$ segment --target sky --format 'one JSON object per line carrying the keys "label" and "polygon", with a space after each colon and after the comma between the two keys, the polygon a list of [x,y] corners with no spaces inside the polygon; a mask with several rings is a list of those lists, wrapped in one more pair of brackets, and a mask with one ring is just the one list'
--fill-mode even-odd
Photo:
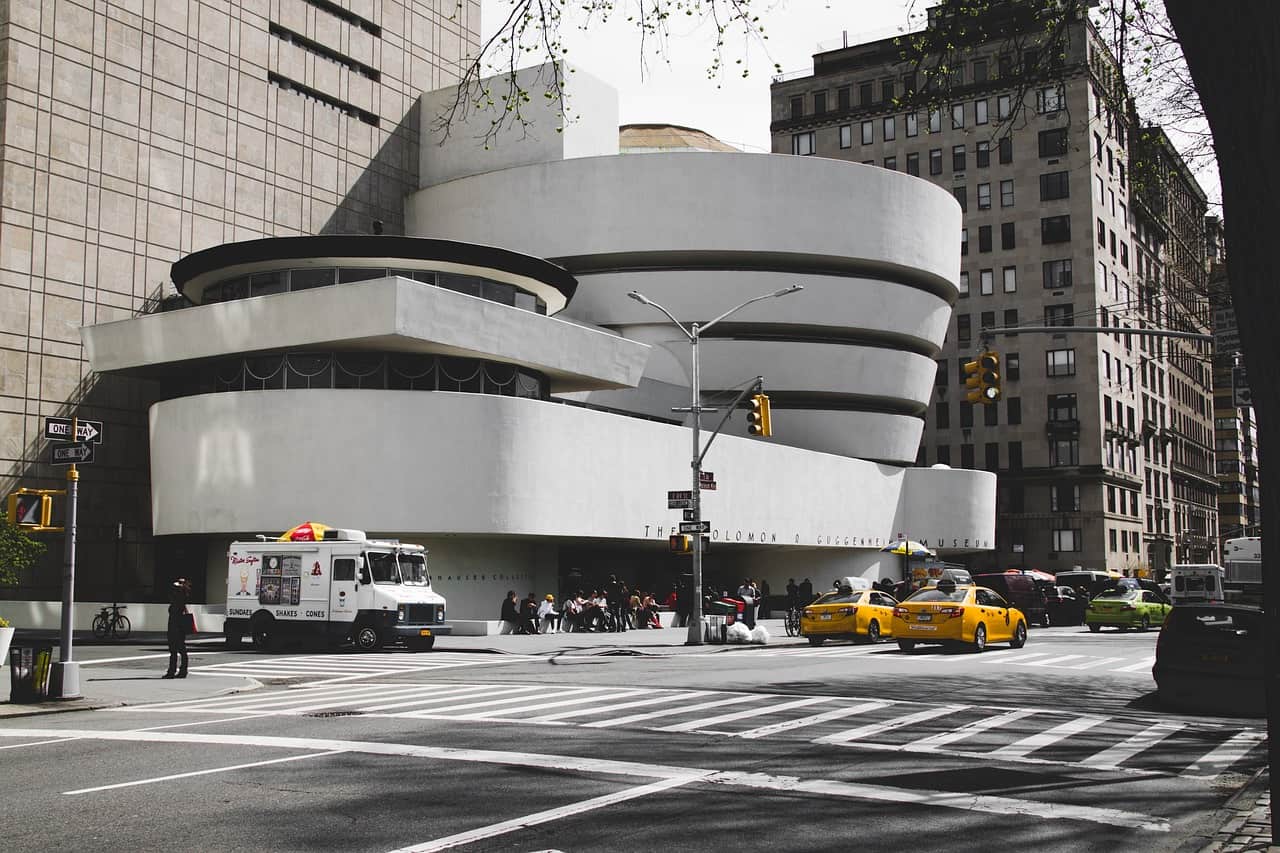
{"label": "sky", "polygon": [[[837,47],[846,30],[850,44],[863,40],[888,37],[907,21],[906,0],[766,0],[758,2],[768,38],[763,44],[744,44],[741,38],[726,44],[725,57],[731,68],[715,79],[708,79],[715,34],[709,24],[695,28],[673,25],[667,58],[641,51],[637,27],[622,20],[592,26],[586,34],[569,25],[562,28],[569,63],[618,89],[621,123],[666,123],[698,128],[721,140],[749,151],[769,151],[770,105],[769,88],[776,61],[784,72],[812,70],[812,57],[820,42]],[[502,23],[510,0],[482,0],[482,32],[486,36]],[[744,58],[749,74],[744,79],[735,60]]]}

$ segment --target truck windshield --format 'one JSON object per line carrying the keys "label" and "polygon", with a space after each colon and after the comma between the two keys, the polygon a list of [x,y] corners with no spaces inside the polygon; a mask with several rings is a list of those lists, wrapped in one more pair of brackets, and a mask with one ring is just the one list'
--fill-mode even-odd
{"label": "truck windshield", "polygon": [[422,555],[401,553],[398,556],[401,575],[405,584],[423,586],[430,586],[430,580],[425,559]]}
{"label": "truck windshield", "polygon": [[373,582],[383,584],[401,584],[401,579],[395,556],[391,553],[369,552],[366,557]]}

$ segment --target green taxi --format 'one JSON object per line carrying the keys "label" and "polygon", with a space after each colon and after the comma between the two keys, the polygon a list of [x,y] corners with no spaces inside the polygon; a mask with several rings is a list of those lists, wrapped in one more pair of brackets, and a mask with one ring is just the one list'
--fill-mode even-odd
{"label": "green taxi", "polygon": [[1140,589],[1113,589],[1101,592],[1091,599],[1085,612],[1085,621],[1090,631],[1097,633],[1103,626],[1113,626],[1124,632],[1132,628],[1143,631],[1150,627],[1162,625],[1173,607],[1171,602],[1158,592]]}

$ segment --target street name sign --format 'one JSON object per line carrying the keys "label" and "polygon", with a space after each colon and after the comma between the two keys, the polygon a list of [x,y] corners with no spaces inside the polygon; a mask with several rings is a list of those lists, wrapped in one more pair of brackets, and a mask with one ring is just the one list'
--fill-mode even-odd
{"label": "street name sign", "polygon": [[681,509],[691,511],[693,504],[692,499],[668,499],[668,509]]}
{"label": "street name sign", "polygon": [[691,500],[694,496],[692,490],[685,490],[681,491],[667,491],[667,498],[669,501],[678,500]]}
{"label": "street name sign", "polygon": [[51,463],[55,465],[91,464],[94,460],[94,445],[87,441],[69,443],[54,445],[52,449],[52,456]]}
{"label": "street name sign", "polygon": [[710,533],[710,522],[705,520],[694,522],[683,522],[679,524],[679,533]]}
{"label": "street name sign", "polygon": [[1245,366],[1235,366],[1232,370],[1233,407],[1244,408],[1252,406],[1252,395],[1248,380]]}
{"label": "street name sign", "polygon": [[[83,419],[79,419],[74,440],[102,444],[103,422]],[[72,418],[47,417],[45,425],[45,437],[67,441],[71,440]]]}

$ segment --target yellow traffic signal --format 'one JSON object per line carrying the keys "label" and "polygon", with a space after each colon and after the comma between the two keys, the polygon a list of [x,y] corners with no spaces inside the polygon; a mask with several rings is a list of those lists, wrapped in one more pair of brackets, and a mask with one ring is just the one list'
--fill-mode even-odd
{"label": "yellow traffic signal", "polygon": [[50,526],[52,499],[49,495],[36,492],[19,491],[8,495],[7,519],[12,524],[28,528],[46,528]]}
{"label": "yellow traffic signal", "polygon": [[684,534],[671,534],[669,540],[670,550],[674,553],[692,553],[692,536]]}
{"label": "yellow traffic signal", "polygon": [[771,423],[770,401],[768,396],[764,394],[755,394],[751,399],[750,408],[747,416],[748,432],[752,436],[767,437],[772,436]]}
{"label": "yellow traffic signal", "polygon": [[999,371],[999,355],[995,352],[987,350],[979,354],[975,360],[964,363],[965,386],[968,390],[966,396],[967,401],[973,404],[984,405],[996,403],[1002,396],[1001,378]]}

